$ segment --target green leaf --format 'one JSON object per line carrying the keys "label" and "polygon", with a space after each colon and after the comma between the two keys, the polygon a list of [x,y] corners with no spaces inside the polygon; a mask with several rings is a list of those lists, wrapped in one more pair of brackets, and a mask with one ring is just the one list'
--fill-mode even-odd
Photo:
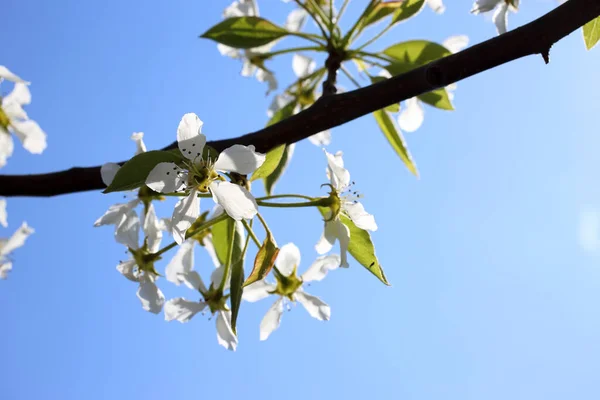
{"label": "green leaf", "polygon": [[582,28],[584,40],[587,50],[591,50],[598,42],[600,39],[600,16],[585,24]]}
{"label": "green leaf", "polygon": [[266,153],[266,157],[264,162],[252,175],[250,180],[253,181],[260,178],[266,178],[272,174],[274,170],[278,167],[281,160],[285,152],[286,145],[281,145],[270,151]]}
{"label": "green leaf", "polygon": [[[340,219],[343,224],[347,226],[350,232],[350,240],[348,250],[352,257],[382,282],[386,285],[391,286],[390,285],[375,253],[375,248],[368,231],[358,228],[349,218],[342,214],[341,213]],[[324,218],[329,214],[329,208],[318,207]]]}
{"label": "green leaf", "polygon": [[217,257],[219,261],[222,265],[226,265],[229,249],[229,245],[231,240],[230,231],[230,226],[229,221],[232,219],[228,219],[217,223],[213,225],[211,229],[213,246],[214,246]]}
{"label": "green leaf", "polygon": [[388,1],[380,3],[376,6],[371,9],[364,17],[363,22],[363,26],[366,27],[380,21],[386,17],[392,14],[400,8],[404,2],[404,0],[398,0],[396,1]]}
{"label": "green leaf", "polygon": [[281,177],[285,171],[288,166],[294,152],[295,144],[291,144],[289,145],[285,145],[285,149],[283,154],[277,166],[271,174],[267,177],[263,179],[265,187],[265,191],[267,195],[271,195],[277,182]]}
{"label": "green leaf", "polygon": [[444,88],[441,88],[418,96],[418,98],[425,103],[443,110],[454,110],[454,108],[449,97],[448,91]]}
{"label": "green leaf", "polygon": [[398,75],[452,54],[447,48],[437,43],[424,40],[414,40],[396,44],[385,49],[383,53],[396,60],[385,68],[393,75]]}
{"label": "green leaf", "polygon": [[271,270],[279,253],[279,249],[276,244],[271,233],[269,231],[264,241],[256,256],[253,269],[250,275],[244,283],[243,286],[247,286],[266,277]]}
{"label": "green leaf", "polygon": [[408,19],[418,14],[423,8],[425,4],[425,0],[403,0],[401,7],[393,14],[392,25]]}
{"label": "green leaf", "polygon": [[382,131],[392,147],[397,153],[410,171],[416,176],[419,176],[417,168],[407,147],[404,139],[400,131],[396,126],[394,122],[384,110],[377,110],[373,114],[381,130]]}
{"label": "green leaf", "polygon": [[229,218],[227,220],[230,225],[230,236],[233,232],[234,237],[230,243],[233,243],[230,285],[231,322],[234,333],[237,333],[236,328],[236,324],[240,306],[242,301],[244,277],[244,268],[243,239],[242,234],[243,230],[239,228],[240,224]]}
{"label": "green leaf", "polygon": [[102,193],[107,193],[131,190],[140,187],[145,184],[147,178],[152,169],[158,164],[162,162],[167,162],[180,163],[183,159],[182,154],[169,151],[149,151],[135,156],[125,163],[117,172],[112,182]]}
{"label": "green leaf", "polygon": [[272,42],[288,34],[288,31],[263,18],[251,16],[245,17],[235,17],[227,19],[214,26],[204,33],[200,37],[210,39],[222,44],[235,48],[246,49],[262,46]]}

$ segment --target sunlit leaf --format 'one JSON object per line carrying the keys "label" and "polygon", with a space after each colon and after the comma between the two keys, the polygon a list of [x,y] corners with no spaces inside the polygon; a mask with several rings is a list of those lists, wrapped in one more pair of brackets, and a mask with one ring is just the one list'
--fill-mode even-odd
{"label": "sunlit leaf", "polygon": [[447,89],[441,88],[418,96],[418,100],[419,99],[425,103],[440,109],[447,110],[455,110],[450,99]]}
{"label": "sunlit leaf", "polygon": [[242,286],[247,286],[255,282],[263,279],[268,275],[272,268],[279,252],[279,249],[276,244],[271,233],[269,231],[263,243],[256,256],[253,269],[251,273]]}
{"label": "sunlit leaf", "polygon": [[288,34],[288,31],[263,18],[252,16],[238,17],[229,18],[212,27],[200,37],[207,38],[228,46],[236,48],[245,49],[263,46]]}
{"label": "sunlit leaf", "polygon": [[446,56],[452,54],[447,48],[437,43],[423,40],[414,40],[396,44],[385,49],[383,53],[396,60],[385,68],[393,75],[398,75],[406,72]]}
{"label": "sunlit leaf", "polygon": [[285,152],[286,145],[280,145],[267,153],[264,163],[253,173],[251,177],[251,181],[253,181],[260,178],[264,179],[271,175],[276,169],[279,165],[282,158]]}
{"label": "sunlit leaf", "polygon": [[597,44],[600,39],[600,16],[585,24],[582,28],[584,40],[587,49],[590,50]]}
{"label": "sunlit leaf", "polygon": [[267,177],[263,179],[265,187],[265,191],[268,195],[272,195],[275,185],[284,173],[290,162],[295,148],[295,144],[291,144],[289,145],[285,145],[285,149],[283,154],[277,166],[271,174]]}
{"label": "sunlit leaf", "polygon": [[390,116],[383,110],[377,110],[373,114],[382,132],[392,147],[400,157],[407,167],[415,176],[419,176],[417,168],[407,147],[404,139],[400,131]]}

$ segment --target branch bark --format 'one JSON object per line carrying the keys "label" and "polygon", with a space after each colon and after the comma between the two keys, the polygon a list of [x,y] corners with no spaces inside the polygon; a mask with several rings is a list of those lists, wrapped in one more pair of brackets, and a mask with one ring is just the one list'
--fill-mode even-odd
{"label": "branch bark", "polygon": [[[293,143],[317,133],[343,124],[387,106],[448,85],[511,61],[530,55],[541,54],[546,62],[552,45],[580,27],[600,15],[600,0],[570,0],[549,13],[526,25],[457,53],[393,78],[354,91],[322,97],[311,107],[287,119],[258,131],[234,138],[207,143],[220,151],[234,144],[254,145],[258,151],[265,152],[279,145]],[[0,175],[0,196],[26,196],[45,197],[105,188],[100,178],[100,166],[88,167],[77,167],[52,173],[28,175]],[[174,143],[165,148],[176,147]]]}

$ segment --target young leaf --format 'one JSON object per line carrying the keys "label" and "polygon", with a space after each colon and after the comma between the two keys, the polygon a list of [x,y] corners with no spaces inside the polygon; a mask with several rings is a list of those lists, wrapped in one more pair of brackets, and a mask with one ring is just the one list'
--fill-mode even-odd
{"label": "young leaf", "polygon": [[135,156],[128,161],[119,169],[110,185],[105,189],[103,193],[107,193],[130,190],[137,188],[145,184],[147,178],[152,169],[158,164],[162,162],[168,162],[179,163],[184,159],[179,152],[177,153],[170,151],[149,151]]}
{"label": "young leaf", "polygon": [[587,50],[591,50],[598,42],[600,39],[600,16],[585,24],[582,28],[584,40]]}
{"label": "young leaf", "polygon": [[246,49],[263,46],[288,34],[288,31],[263,18],[252,16],[236,17],[227,19],[214,26],[199,37],[210,39],[222,44],[235,48]]}
{"label": "young leaf", "polygon": [[228,218],[229,224],[234,227],[229,232],[234,235],[230,243],[233,243],[230,285],[231,322],[233,331],[236,332],[236,323],[239,312],[239,308],[242,300],[244,277],[244,258],[243,249],[244,243],[242,232],[241,223],[233,221],[231,218]]}
{"label": "young leaf", "polygon": [[213,225],[211,229],[213,246],[214,246],[217,257],[220,263],[224,266],[227,261],[229,246],[231,240],[230,233],[230,226],[229,222],[231,219],[229,218],[225,220],[217,223]]}
{"label": "young leaf", "polygon": [[278,167],[281,160],[285,152],[286,145],[281,145],[266,153],[266,158],[264,162],[252,175],[250,180],[253,181],[260,178],[266,178],[272,174],[274,170]]}
{"label": "young leaf", "polygon": [[445,110],[454,110],[454,108],[449,97],[448,92],[445,88],[441,88],[418,96],[418,99],[432,106]]}
{"label": "young leaf", "polygon": [[424,40],[414,40],[396,44],[386,49],[382,52],[396,60],[385,68],[393,75],[398,75],[404,73],[438,59],[452,54],[447,48],[437,43]]}
{"label": "young leaf", "polygon": [[377,110],[373,114],[381,130],[382,131],[392,147],[397,153],[410,171],[416,176],[419,176],[417,168],[407,147],[403,137],[400,131],[396,126],[394,122],[384,110]]}
{"label": "young leaf", "polygon": [[425,4],[425,0],[405,0],[400,8],[393,14],[392,25],[397,23],[408,19],[416,15],[423,9]]}
{"label": "young leaf", "polygon": [[246,280],[243,285],[245,287],[257,281],[264,279],[272,269],[280,249],[277,246],[271,233],[269,231],[264,241],[256,256],[253,269],[250,275]]}
{"label": "young leaf", "polygon": [[[344,215],[340,215],[340,218],[343,224],[347,226],[350,232],[350,240],[348,250],[352,257],[382,282],[386,285],[391,286],[390,285],[375,253],[375,248],[368,231],[358,228],[349,218]],[[329,212],[328,208],[318,207],[324,218]]]}
{"label": "young leaf", "polygon": [[289,145],[285,145],[285,149],[283,154],[277,166],[271,174],[267,177],[263,179],[264,184],[267,195],[272,195],[274,187],[277,182],[281,177],[285,171],[292,157],[295,148],[295,144],[291,144]]}

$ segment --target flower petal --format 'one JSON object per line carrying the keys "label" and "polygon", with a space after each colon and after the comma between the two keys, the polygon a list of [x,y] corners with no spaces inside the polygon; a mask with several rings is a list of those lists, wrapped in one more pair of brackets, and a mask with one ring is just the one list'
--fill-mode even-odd
{"label": "flower petal", "polygon": [[137,155],[146,152],[147,150],[146,146],[143,140],[144,133],[142,132],[135,132],[131,135],[130,139],[134,141],[136,144],[136,150],[135,154]]}
{"label": "flower petal", "polygon": [[200,199],[197,195],[197,190],[191,190],[189,195],[179,200],[175,207],[171,221],[172,221],[172,232],[174,239],[178,244],[182,244],[185,240],[185,235],[187,231],[200,215]]}
{"label": "flower petal", "polygon": [[210,188],[214,201],[223,207],[224,209],[230,217],[237,221],[244,219],[251,219],[258,213],[258,206],[256,201],[250,192],[241,186],[224,181],[215,181],[210,184]]}
{"label": "flower petal", "polygon": [[110,206],[106,213],[101,217],[95,221],[94,226],[97,227],[107,225],[116,225],[121,222],[123,216],[129,212],[136,207],[140,200],[136,199],[126,203],[120,203]]}
{"label": "flower petal", "polygon": [[23,222],[22,224],[4,244],[0,249],[0,256],[6,255],[10,253],[16,249],[22,247],[29,236],[34,233],[34,230],[28,226],[26,222]]}
{"label": "flower petal", "polygon": [[326,146],[330,144],[331,142],[331,132],[330,130],[326,130],[313,135],[308,137],[308,140],[313,144],[320,147]]}
{"label": "flower petal", "polygon": [[350,174],[348,170],[344,168],[344,165],[342,156],[343,156],[342,152],[338,152],[334,155],[324,150],[328,163],[327,174],[332,186],[339,190],[345,189],[350,183]]}
{"label": "flower petal", "polygon": [[167,162],[161,162],[154,167],[149,174],[146,180],[146,185],[156,192],[165,193],[173,193],[181,190],[185,183],[187,176],[184,170],[178,167],[175,163]]}
{"label": "flower petal", "polygon": [[442,44],[446,48],[453,53],[456,53],[462,50],[468,46],[469,40],[468,36],[464,35],[456,35],[447,38]]}
{"label": "flower petal", "polygon": [[7,204],[5,199],[0,199],[0,225],[4,226],[2,227],[6,227],[8,226],[7,217],[6,204]]}
{"label": "flower petal", "polygon": [[139,282],[139,278],[136,267],[137,265],[135,260],[128,260],[117,265],[116,269],[124,276],[128,279],[135,282]]}
{"label": "flower petal", "polygon": [[503,2],[495,11],[493,15],[493,21],[496,26],[499,35],[507,32],[507,24],[508,4]]}
{"label": "flower petal", "polygon": [[219,311],[216,320],[217,339],[219,344],[229,350],[235,351],[237,347],[238,341],[237,337],[233,331],[231,327],[231,315],[229,311]]}
{"label": "flower petal", "polygon": [[335,243],[337,236],[337,229],[335,225],[334,221],[325,221],[323,233],[321,237],[315,247],[318,254],[324,254],[330,251]]}
{"label": "flower petal", "polygon": [[186,300],[185,298],[177,298],[169,300],[165,303],[164,308],[165,316],[165,320],[168,321],[176,320],[182,323],[188,322],[192,317],[203,310],[207,305],[203,302],[198,302]]}
{"label": "flower petal", "polygon": [[182,283],[186,284],[188,287],[205,292],[206,288],[200,277],[197,273],[193,274],[194,256],[194,240],[188,240],[181,245],[174,256],[169,263],[165,271],[166,279],[171,282],[179,286]]}
{"label": "flower petal", "polygon": [[19,106],[26,105],[31,103],[31,94],[27,83],[15,83],[13,90],[9,94],[5,96],[2,102],[4,109],[5,104],[9,104],[13,103]]}
{"label": "flower petal", "polygon": [[313,296],[301,291],[297,291],[294,295],[296,300],[300,302],[311,316],[317,319],[326,321],[330,319],[331,314],[331,310],[329,306],[317,297]]}
{"label": "flower petal", "polygon": [[308,17],[308,13],[303,8],[297,8],[292,11],[288,15],[284,26],[288,31],[295,32],[299,32],[303,27]]}
{"label": "flower petal", "polygon": [[429,7],[435,12],[439,14],[443,13],[445,11],[445,7],[443,3],[443,0],[426,0]]}
{"label": "flower petal", "polygon": [[3,79],[17,83],[18,82],[26,83],[25,82],[22,78],[11,72],[8,68],[2,65],[0,65],[0,80]]}
{"label": "flower petal", "polygon": [[6,279],[8,278],[8,274],[12,269],[12,262],[8,261],[4,262],[3,261],[0,265],[0,279]]}
{"label": "flower petal", "polygon": [[289,276],[300,264],[301,258],[300,251],[297,246],[293,243],[289,243],[282,246],[277,257],[275,261],[275,265],[281,273],[285,276]]}
{"label": "flower petal", "polygon": [[14,148],[13,140],[11,135],[0,126],[0,168],[7,164],[6,163],[7,159],[12,155]]}
{"label": "flower petal", "polygon": [[268,82],[268,89],[265,95],[269,95],[272,91],[277,90],[278,86],[278,82],[274,74],[268,70],[264,68],[259,68],[256,72],[256,79],[260,82]]}
{"label": "flower petal", "polygon": [[343,202],[342,208],[348,215],[357,227],[364,230],[375,231],[378,229],[374,216],[365,211],[364,206],[359,202]]}
{"label": "flower petal", "polygon": [[149,274],[145,272],[140,278],[140,284],[137,292],[137,296],[142,304],[143,309],[152,313],[157,314],[161,312],[163,305],[165,301],[165,297],[161,291],[149,276]]}
{"label": "flower petal", "polygon": [[154,206],[151,202],[147,209],[146,215],[144,220],[143,229],[146,237],[148,249],[151,253],[157,252],[159,249],[163,234],[162,235],[161,225],[156,215]]}
{"label": "flower petal", "polygon": [[135,250],[139,248],[139,242],[140,220],[135,210],[131,209],[124,214],[122,214],[119,222],[117,223],[115,233],[115,240],[131,249]]}
{"label": "flower petal", "polygon": [[299,78],[303,78],[313,73],[316,68],[316,64],[315,60],[309,57],[302,55],[296,52],[293,57],[292,64],[292,68],[295,74]]}
{"label": "flower petal", "polygon": [[120,165],[116,163],[105,163],[101,168],[100,172],[103,183],[107,186],[109,186],[112,182],[113,181],[116,174],[120,168]]}
{"label": "flower petal", "polygon": [[222,44],[217,44],[217,48],[219,52],[221,55],[233,58],[241,58],[242,54],[243,53],[239,50]]}
{"label": "flower petal", "polygon": [[219,171],[226,172],[235,172],[239,174],[246,175],[252,173],[264,163],[266,156],[261,153],[257,153],[254,146],[233,145],[220,153],[217,160],[214,165],[214,168]]}
{"label": "flower petal", "polygon": [[11,125],[14,130],[15,134],[21,141],[24,148],[33,154],[41,154],[47,146],[45,133],[36,122],[32,120],[20,121],[15,121],[11,121]]}
{"label": "flower petal", "polygon": [[283,313],[283,298],[279,298],[271,307],[267,312],[261,322],[260,327],[260,340],[263,341],[267,339],[273,331],[277,329],[280,325],[281,317]]}
{"label": "flower petal", "polygon": [[215,267],[220,267],[221,265],[220,261],[219,260],[212,240],[212,236],[208,236],[204,237],[202,241],[202,245],[208,253]]}
{"label": "flower petal", "polygon": [[263,299],[272,294],[268,292],[271,292],[275,290],[276,286],[267,282],[263,279],[256,282],[244,288],[243,293],[242,299],[249,302],[255,302]]}
{"label": "flower petal", "polygon": [[[339,267],[341,260],[339,255],[329,255],[318,257],[315,261],[304,273],[301,277],[303,282],[320,281],[323,279],[330,270],[333,270]],[[244,289],[247,290],[248,288]]]}
{"label": "flower petal", "polygon": [[[223,278],[223,275],[225,271],[225,267],[224,266],[220,266],[216,268],[215,268],[211,274],[211,284],[213,288],[216,287],[220,285]],[[229,289],[230,285],[230,278],[228,277],[225,282],[224,285],[223,290],[225,290]]]}
{"label": "flower petal", "polygon": [[177,138],[178,146],[182,154],[188,159],[193,160],[201,156],[203,150],[206,143],[206,137],[201,132],[203,123],[195,113],[187,113],[182,117],[177,130]]}
{"label": "flower petal", "polygon": [[347,253],[350,240],[350,231],[348,227],[340,221],[335,221],[334,225],[337,232],[336,233],[340,246],[340,256],[341,258],[340,267],[348,268],[349,266],[347,259]]}
{"label": "flower petal", "polygon": [[404,102],[405,107],[401,108],[400,112],[398,116],[398,124],[401,129],[409,132],[413,132],[417,130],[422,124],[424,120],[424,110],[417,97],[412,97]]}

